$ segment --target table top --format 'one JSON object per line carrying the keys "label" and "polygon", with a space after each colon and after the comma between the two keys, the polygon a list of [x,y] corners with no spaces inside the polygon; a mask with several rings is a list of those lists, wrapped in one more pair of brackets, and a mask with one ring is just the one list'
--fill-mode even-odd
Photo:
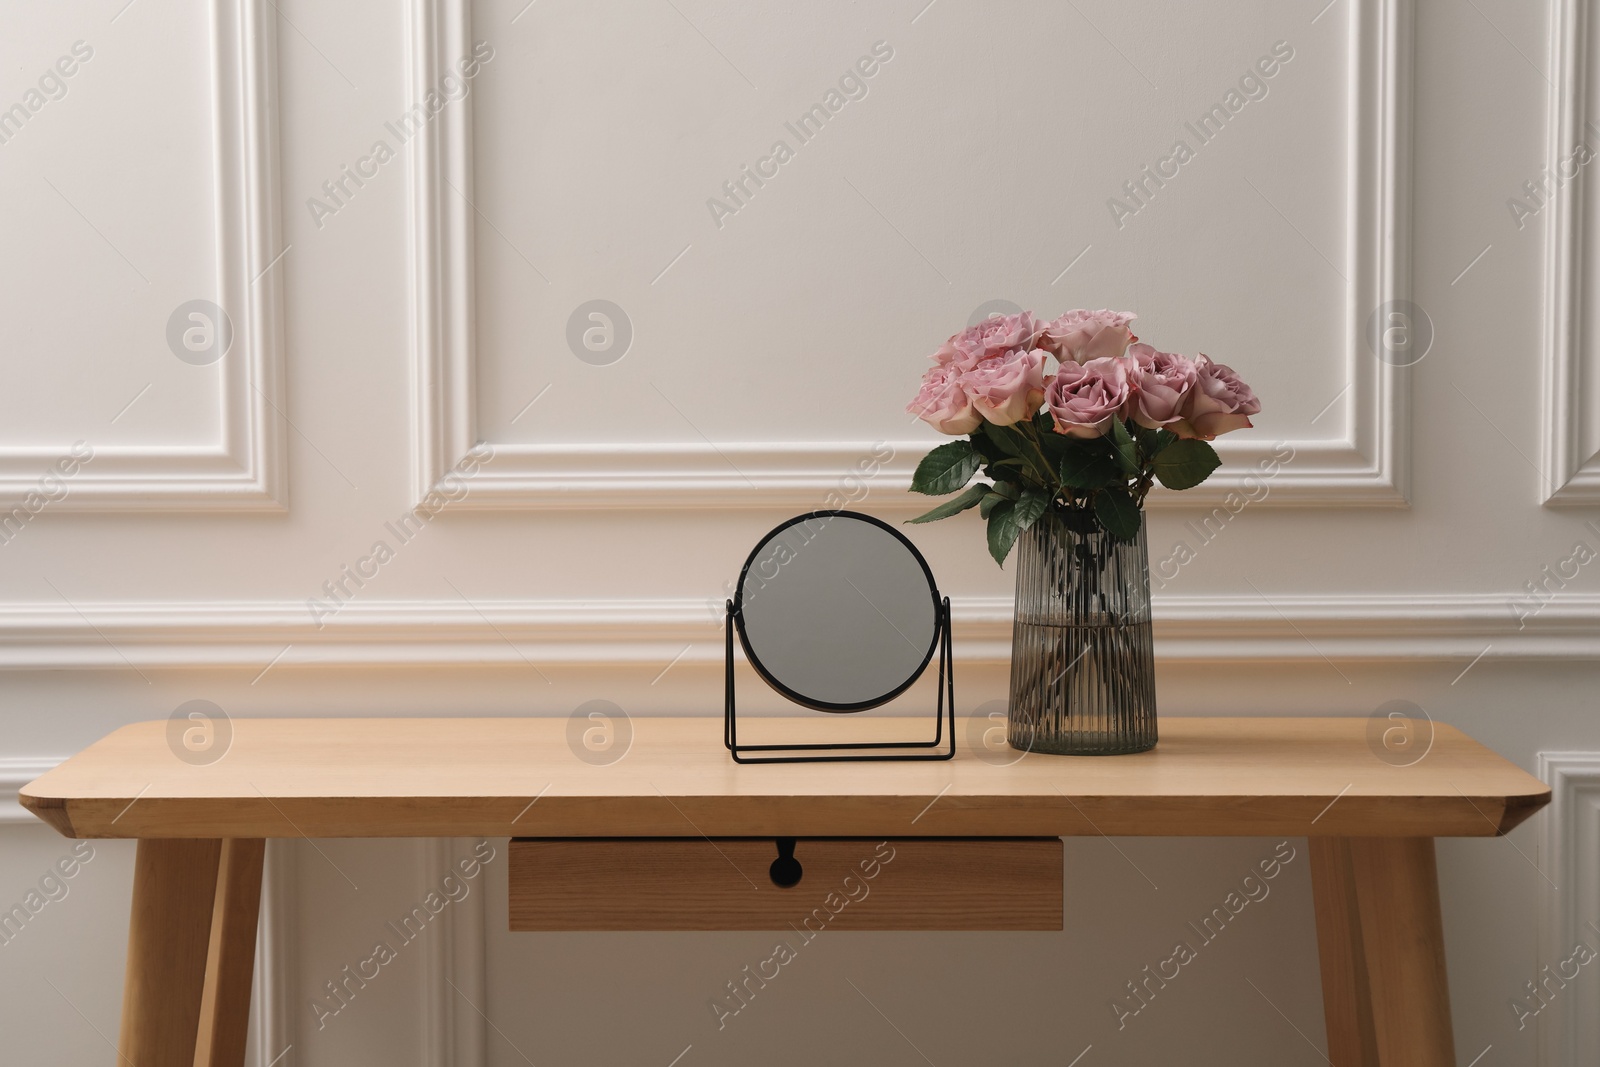
{"label": "table top", "polygon": [[[634,717],[626,753],[604,766],[579,757],[612,758],[623,745],[598,756],[574,741],[566,718],[234,719],[230,744],[219,760],[203,765],[181,760],[168,745],[168,722],[142,722],[121,728],[21,789],[20,803],[67,836],[91,838],[517,836],[1052,836],[1123,835],[1240,836],[1490,836],[1507,832],[1550,800],[1549,787],[1451,726],[1437,723],[1424,756],[1403,767],[1373,739],[1367,718],[1163,718],[1155,750],[1126,756],[1070,757],[974,748],[962,726],[952,762],[734,765],[721,744],[721,718]],[[741,743],[815,738],[819,726],[860,738],[925,727],[922,721],[813,716],[787,719],[752,717],[741,722]]]}

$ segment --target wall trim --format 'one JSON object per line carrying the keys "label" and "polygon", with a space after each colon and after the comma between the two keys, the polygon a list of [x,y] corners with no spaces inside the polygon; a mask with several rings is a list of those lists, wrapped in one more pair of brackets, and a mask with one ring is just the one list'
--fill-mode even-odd
{"label": "wall trim", "polygon": [[[442,912],[419,942],[422,959],[417,969],[418,1067],[466,1067],[486,1063],[485,1024],[477,1009],[485,1007],[487,958],[485,937],[486,893],[482,880],[473,882],[467,895]],[[301,1022],[309,1000],[301,986],[292,952],[299,934],[296,881],[298,865],[306,847],[300,839],[269,840],[261,904],[248,1067],[283,1067],[303,1060],[290,1051],[301,1039]],[[474,839],[426,838],[406,842],[419,895],[437,885],[442,876],[471,854]]]}
{"label": "wall trim", "polygon": [[305,1061],[290,1050],[300,1042],[297,1011],[305,1011],[295,977],[297,970],[294,949],[297,920],[296,885],[300,845],[293,839],[267,840],[259,913],[250,1025],[246,1059],[248,1067],[288,1067]]}
{"label": "wall trim", "polygon": [[[233,346],[221,362],[223,441],[208,447],[102,447],[90,439],[95,458],[67,480],[68,494],[48,506],[64,511],[226,511],[283,510],[285,503],[285,436],[282,429],[283,363],[279,275],[284,267],[266,268],[280,254],[276,13],[270,0],[214,0],[212,7],[212,135],[215,145],[216,301],[226,308],[235,328]],[[0,451],[0,500],[14,507],[36,488],[44,471],[69,451],[71,440]]]}
{"label": "wall trim", "polygon": [[[1543,379],[1542,502],[1551,506],[1600,504],[1600,456],[1591,445],[1600,431],[1600,412],[1585,392],[1595,368],[1588,350],[1592,341],[1582,322],[1589,250],[1584,234],[1587,176],[1580,176],[1555,190],[1545,222],[1544,367]],[[1547,115],[1547,165],[1558,169],[1562,155],[1593,132],[1588,106],[1593,27],[1588,4],[1577,0],[1553,0],[1550,10],[1550,55],[1552,75]]]}
{"label": "wall trim", "polygon": [[18,797],[21,788],[65,760],[66,756],[54,757],[22,757],[0,757],[0,824],[14,823],[44,825],[39,819],[20,805]]}
{"label": "wall trim", "polygon": [[[478,880],[467,883],[470,887],[467,895],[447,908],[430,928],[431,937],[424,941],[421,998],[422,1039],[420,1046],[422,1067],[465,1067],[487,1063],[485,1014],[487,1010],[487,951],[485,937],[487,873],[481,873]],[[442,838],[420,840],[416,845],[419,885],[426,888],[437,884],[442,872],[454,870],[458,861],[470,857],[474,839]]]}
{"label": "wall trim", "polygon": [[[1553,884],[1546,888],[1541,918],[1539,966],[1565,960],[1579,941],[1593,949],[1600,948],[1600,934],[1590,923],[1600,924],[1600,752],[1540,752],[1536,774],[1552,787],[1552,801],[1543,820],[1542,862]],[[1600,999],[1591,974],[1587,982],[1577,982],[1565,996],[1558,996],[1537,1017],[1539,1067],[1577,1067],[1595,1062],[1600,1053]],[[1588,1004],[1576,998],[1588,992]]]}
{"label": "wall trim", "polygon": [[[460,194],[473,195],[470,94],[441,112],[412,139],[410,150],[410,258],[413,434],[412,476],[414,496],[420,501],[463,456],[475,441],[475,337],[473,221],[471,207]],[[406,62],[411,100],[424,100],[458,58],[471,52],[470,0],[411,0],[407,25]]]}
{"label": "wall trim", "polygon": [[[1367,316],[1385,303],[1408,299],[1410,282],[1412,55],[1413,0],[1352,0],[1349,18],[1347,203],[1345,367],[1351,385],[1340,439],[1292,441],[1296,457],[1275,475],[1261,506],[1407,506],[1409,474],[1409,370],[1376,360],[1363,339]],[[774,441],[703,445],[645,443],[621,447],[493,444],[496,460],[474,478],[472,495],[458,506],[478,509],[819,507],[872,451],[872,442]],[[472,101],[470,95],[439,114],[411,143],[411,271],[414,427],[413,492],[421,500],[479,438],[476,422],[473,252],[475,219],[464,197],[472,196]],[[408,52],[411,90],[419,99],[471,45],[469,0],[412,0]],[[1219,443],[1225,466],[1202,486],[1179,495],[1159,491],[1151,496],[1152,507],[1214,506],[1255,480],[1252,470],[1275,451],[1274,444],[1228,438]],[[873,477],[874,506],[898,509],[926,506],[907,491],[916,462],[934,440],[893,441],[896,456]]]}
{"label": "wall trim", "polygon": [[[721,663],[722,599],[664,598],[627,600],[378,600],[349,602],[319,628],[301,601],[0,603],[0,669],[19,669],[267,667],[451,666],[537,664],[542,668]],[[1369,596],[1156,596],[1154,609],[1157,659],[1169,662],[1467,659],[1584,660],[1600,658],[1600,595],[1559,595],[1521,625],[1516,611],[1527,609],[1527,598],[1506,593]],[[1008,662],[1013,601],[1004,597],[953,597],[957,660],[971,664]]]}

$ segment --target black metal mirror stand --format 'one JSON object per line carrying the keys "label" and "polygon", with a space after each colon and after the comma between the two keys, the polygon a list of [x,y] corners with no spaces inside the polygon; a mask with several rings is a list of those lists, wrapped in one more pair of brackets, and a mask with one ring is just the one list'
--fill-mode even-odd
{"label": "black metal mirror stand", "polygon": [[[736,615],[733,599],[725,601],[725,745],[736,763],[774,763],[868,761],[939,761],[952,759],[955,754],[955,723],[953,677],[953,660],[949,597],[941,598],[937,621],[939,654],[938,696],[933,740],[926,741],[841,743],[837,744],[786,744],[740,745],[737,739],[737,724],[734,638]],[[889,753],[883,750],[904,749],[940,749],[947,745],[941,751]],[[745,755],[748,753],[788,753],[767,755]]]}

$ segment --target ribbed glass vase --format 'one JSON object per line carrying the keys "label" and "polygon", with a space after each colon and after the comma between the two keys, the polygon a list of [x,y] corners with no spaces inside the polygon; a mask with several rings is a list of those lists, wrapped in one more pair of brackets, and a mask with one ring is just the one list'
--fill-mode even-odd
{"label": "ribbed glass vase", "polygon": [[1144,521],[1132,542],[1118,542],[1084,516],[1064,517],[1052,508],[1023,533],[1017,542],[1017,578],[1007,735],[1010,746],[1025,751],[1085,755],[1130,753],[1148,750],[1157,743],[1157,729],[1147,549]]}

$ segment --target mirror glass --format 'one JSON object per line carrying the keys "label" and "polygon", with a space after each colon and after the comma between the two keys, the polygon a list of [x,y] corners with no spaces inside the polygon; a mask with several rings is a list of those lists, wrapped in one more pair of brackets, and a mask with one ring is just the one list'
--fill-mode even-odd
{"label": "mirror glass", "polygon": [[741,609],[740,637],[750,662],[767,681],[791,699],[820,711],[854,711],[882,704],[907,688],[927,665],[937,647],[939,611],[936,586],[922,556],[896,531],[875,519],[851,513],[821,513],[797,518],[768,534],[749,557],[739,583],[735,604]]}

